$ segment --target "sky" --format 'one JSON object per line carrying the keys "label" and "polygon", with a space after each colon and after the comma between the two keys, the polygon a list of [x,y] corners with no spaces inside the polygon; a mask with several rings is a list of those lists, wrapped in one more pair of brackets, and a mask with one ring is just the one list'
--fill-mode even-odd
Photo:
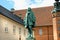
{"label": "sky", "polygon": [[0,5],[1,5],[9,10],[12,8],[16,9],[14,10],[18,10],[27,9],[29,7],[33,8],[44,7],[49,6],[53,6],[53,3],[56,1],[54,0],[0,0]]}
{"label": "sky", "polygon": [[11,0],[12,1],[4,0],[0,0],[0,5],[1,5],[9,10],[12,8],[14,8],[14,2]]}

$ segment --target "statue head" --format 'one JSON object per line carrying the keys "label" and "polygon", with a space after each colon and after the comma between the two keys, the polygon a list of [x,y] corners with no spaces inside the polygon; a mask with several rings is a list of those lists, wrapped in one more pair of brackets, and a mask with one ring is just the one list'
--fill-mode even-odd
{"label": "statue head", "polygon": [[31,8],[29,6],[27,10],[28,16],[30,14],[31,10]]}
{"label": "statue head", "polygon": [[28,11],[31,11],[31,9],[32,8],[28,7]]}

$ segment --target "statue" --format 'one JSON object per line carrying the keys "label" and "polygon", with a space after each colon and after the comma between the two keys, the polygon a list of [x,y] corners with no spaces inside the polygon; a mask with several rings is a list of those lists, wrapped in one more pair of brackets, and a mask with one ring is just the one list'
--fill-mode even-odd
{"label": "statue", "polygon": [[54,13],[59,12],[60,10],[60,4],[59,0],[55,0],[56,2],[54,4],[54,10],[51,12]]}
{"label": "statue", "polygon": [[35,26],[35,21],[36,21],[35,17],[30,7],[29,7],[27,11],[26,15],[24,19],[24,22],[25,28],[29,29],[28,30],[29,35],[28,33],[28,39],[31,38],[33,38],[33,33],[32,30],[33,32],[32,28]]}

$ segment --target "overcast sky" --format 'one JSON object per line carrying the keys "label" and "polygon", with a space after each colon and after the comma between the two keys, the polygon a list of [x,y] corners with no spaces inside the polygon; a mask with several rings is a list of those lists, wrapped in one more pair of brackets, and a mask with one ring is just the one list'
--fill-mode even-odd
{"label": "overcast sky", "polygon": [[48,6],[52,6],[55,1],[56,0],[0,0],[0,5],[1,5],[10,10],[12,8],[14,8],[16,10],[27,9],[28,7],[35,8]]}

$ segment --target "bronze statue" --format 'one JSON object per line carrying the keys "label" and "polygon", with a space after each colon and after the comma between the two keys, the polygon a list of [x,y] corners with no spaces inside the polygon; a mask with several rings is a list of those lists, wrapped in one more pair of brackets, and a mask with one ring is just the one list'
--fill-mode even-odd
{"label": "bronze statue", "polygon": [[30,6],[27,11],[26,15],[24,19],[24,24],[27,29],[28,29],[28,34],[29,32],[28,37],[28,38],[33,37],[33,34],[32,29],[35,25],[35,21],[36,21],[34,14],[31,9]]}
{"label": "bronze statue", "polygon": [[60,10],[60,4],[59,0],[55,0],[56,2],[54,4],[54,10],[51,12],[54,13],[59,12]]}

